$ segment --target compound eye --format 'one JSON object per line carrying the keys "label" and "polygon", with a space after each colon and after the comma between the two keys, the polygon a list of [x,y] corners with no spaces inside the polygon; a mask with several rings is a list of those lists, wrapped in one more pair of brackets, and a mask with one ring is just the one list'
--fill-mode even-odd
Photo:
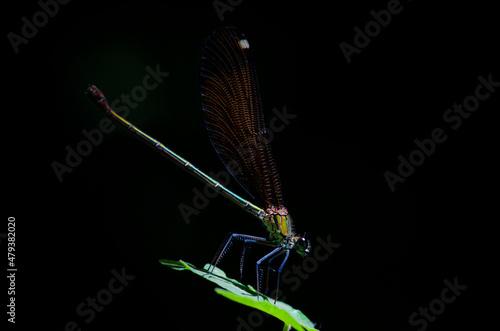
{"label": "compound eye", "polygon": [[299,254],[305,256],[309,253],[310,249],[310,244],[308,240],[304,237],[301,237],[297,239],[296,243],[298,250]]}

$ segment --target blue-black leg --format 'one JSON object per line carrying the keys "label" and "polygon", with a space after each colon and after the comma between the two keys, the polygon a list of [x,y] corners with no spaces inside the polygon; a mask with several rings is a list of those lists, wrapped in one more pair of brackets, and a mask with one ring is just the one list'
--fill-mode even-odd
{"label": "blue-black leg", "polygon": [[[242,241],[246,245],[254,243],[266,245],[270,246],[274,246],[276,242],[267,240],[266,238],[240,234],[229,233],[217,252],[212,261],[212,269],[209,273],[213,273],[215,266],[219,263],[235,241]],[[241,275],[242,265],[240,265],[240,273]]]}
{"label": "blue-black leg", "polygon": [[269,259],[270,259],[276,255],[281,255],[283,249],[282,247],[278,247],[257,261],[256,266],[257,286],[257,297],[259,296],[261,284],[261,280],[260,265],[265,261]]}
{"label": "blue-black leg", "polygon": [[[276,302],[278,297],[279,291],[279,286],[281,273],[287,261],[289,256],[290,250],[282,250],[280,253],[275,255],[270,258],[268,262],[266,282],[266,292],[268,291],[268,287],[270,271],[271,268],[273,272],[276,272],[277,281],[276,291],[275,302]],[[272,266],[272,264],[273,260],[282,255],[284,252],[285,256],[280,266],[277,271],[277,273]]]}
{"label": "blue-black leg", "polygon": [[285,253],[285,250],[282,250],[282,251],[275,255],[270,258],[267,264],[267,267],[266,272],[267,270],[266,279],[266,286],[265,293],[267,294],[269,290],[269,281],[271,270],[274,272],[276,272],[272,265],[273,260]]}
{"label": "blue-black leg", "polygon": [[287,261],[289,256],[290,250],[286,250],[284,259],[278,270],[277,275],[277,285],[276,290],[275,303],[276,303],[278,296],[279,291],[280,279],[281,273]]}
{"label": "blue-black leg", "polygon": [[244,262],[246,255],[251,248],[251,244],[250,246],[246,241],[243,248],[243,249],[241,253],[240,260],[240,282],[242,282],[243,278],[243,272]]}

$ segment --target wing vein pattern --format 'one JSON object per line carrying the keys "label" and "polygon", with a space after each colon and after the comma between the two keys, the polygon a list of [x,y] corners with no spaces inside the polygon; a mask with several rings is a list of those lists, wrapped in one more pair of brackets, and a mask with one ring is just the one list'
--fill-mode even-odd
{"label": "wing vein pattern", "polygon": [[250,53],[250,46],[245,36],[235,28],[227,27],[215,32],[208,38],[202,50],[201,61],[201,95],[204,118],[210,139],[220,158],[228,170],[244,189],[264,208],[279,207],[283,205],[280,180],[265,128],[255,66]]}

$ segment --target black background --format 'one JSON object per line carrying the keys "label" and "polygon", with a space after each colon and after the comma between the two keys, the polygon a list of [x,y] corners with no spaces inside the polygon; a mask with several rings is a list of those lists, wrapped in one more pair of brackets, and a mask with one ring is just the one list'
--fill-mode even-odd
{"label": "black background", "polygon": [[[34,1],[25,1],[22,6],[5,9],[3,115],[4,141],[4,218],[1,232],[7,232],[7,216],[16,216],[16,325],[10,327],[26,330],[39,327],[62,331],[73,320],[84,330],[126,329],[149,330],[198,330],[204,328],[237,330],[239,316],[245,320],[253,311],[214,294],[212,285],[187,272],[177,272],[159,264],[158,259],[183,259],[201,267],[210,261],[227,232],[266,235],[254,218],[218,196],[186,225],[177,205],[192,204],[193,188],[203,189],[202,185],[117,127],[60,182],[54,172],[52,162],[65,163],[66,146],[76,147],[85,138],[81,131],[95,129],[104,117],[84,94],[88,82],[98,85],[111,102],[141,83],[148,65],[171,74],[129,113],[129,120],[204,171],[224,170],[208,139],[201,116],[198,80],[199,56],[204,39],[214,30],[225,25],[236,25],[248,38],[256,61],[266,121],[284,107],[296,117],[271,141],[284,189],[284,199],[299,232],[307,231],[315,246],[317,236],[342,245],[294,290],[283,284],[288,303],[301,310],[324,330],[418,330],[407,322],[411,314],[440,296],[445,279],[469,286],[426,329],[450,330],[466,326],[476,329],[485,325],[495,309],[487,302],[495,285],[488,268],[492,265],[497,186],[494,181],[498,122],[492,117],[499,104],[498,88],[456,131],[443,121],[443,112],[474,93],[480,75],[500,82],[497,19],[492,5],[450,2],[439,7],[432,1],[402,1],[403,10],[348,63],[338,45],[342,42],[353,43],[355,25],[362,28],[373,19],[369,12],[387,8],[387,1],[336,1],[333,5],[319,2],[243,1],[220,20],[211,2],[124,1],[118,5],[76,0],[59,7],[59,12],[15,53],[7,37],[8,32],[21,33],[23,15],[30,19],[41,7]],[[392,193],[384,177],[384,171],[397,172],[399,154],[407,157],[416,147],[413,140],[430,138],[432,130],[443,127],[448,138]],[[136,277],[87,324],[75,308],[107,286],[114,269]],[[221,265],[231,277],[237,277],[238,256],[228,256]],[[257,330],[280,330],[280,323],[268,317]],[[228,187],[245,196],[233,180]],[[2,251],[6,253],[6,240],[2,238]],[[248,278],[253,286],[250,266]]]}

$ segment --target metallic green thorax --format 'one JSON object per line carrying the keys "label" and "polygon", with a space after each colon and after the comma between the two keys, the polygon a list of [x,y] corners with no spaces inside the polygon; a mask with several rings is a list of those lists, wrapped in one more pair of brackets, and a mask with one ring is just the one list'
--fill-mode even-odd
{"label": "metallic green thorax", "polygon": [[283,207],[278,208],[273,206],[265,210],[266,214],[262,220],[267,230],[270,234],[271,239],[276,239],[280,240],[284,238],[289,237],[293,235],[292,228],[292,221],[287,209]]}

